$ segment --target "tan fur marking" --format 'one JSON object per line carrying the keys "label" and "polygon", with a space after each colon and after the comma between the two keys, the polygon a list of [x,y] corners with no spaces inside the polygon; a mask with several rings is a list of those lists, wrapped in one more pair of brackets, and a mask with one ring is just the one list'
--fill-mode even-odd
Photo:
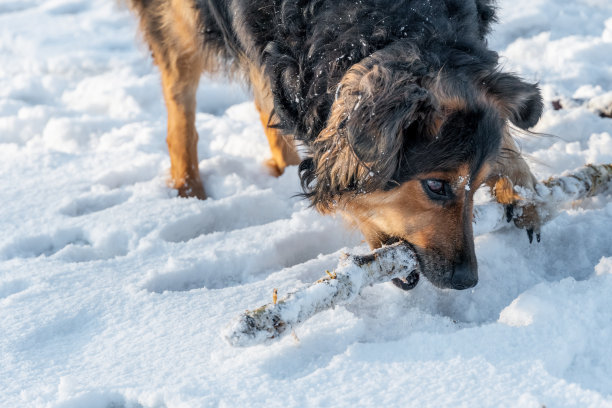
{"label": "tan fur marking", "polygon": [[288,140],[279,130],[269,127],[268,124],[271,116],[258,109],[262,125],[268,141],[272,157],[265,162],[265,163],[269,170],[271,175],[277,177],[283,174],[286,167],[292,165],[298,165],[300,162],[300,158],[296,151],[292,140]]}
{"label": "tan fur marking", "polygon": [[[389,191],[378,191],[373,193],[347,197],[339,200],[340,211],[350,222],[359,228],[372,248],[381,247],[389,237],[400,238],[422,248],[434,249],[451,260],[464,246],[464,224],[471,220],[464,220],[464,205],[469,205],[471,210],[473,193],[482,183],[489,171],[489,166],[485,165],[474,179],[468,180],[468,166],[463,166],[455,172],[437,172],[419,175],[419,179],[407,181],[397,188]],[[432,201],[423,190],[420,180],[431,178],[446,180],[452,185],[456,200],[448,205],[441,205]]]}
{"label": "tan fur marking", "polygon": [[504,204],[511,204],[517,201],[522,199],[522,197],[514,191],[514,186],[511,180],[505,176],[501,176],[495,183],[493,188],[493,192],[495,196],[497,202]]}
{"label": "tan fur marking", "polygon": [[433,243],[437,244],[437,249],[447,257],[451,257],[456,244],[463,242],[460,225],[461,211],[462,206],[458,205],[444,207],[431,201],[424,192],[419,180],[412,180],[404,183],[399,187],[389,192],[378,192],[361,196],[353,200],[347,205],[347,209],[356,225],[361,229],[371,247],[380,247],[388,237],[401,238],[421,248],[430,248]]}
{"label": "tan fur marking", "polygon": [[505,130],[502,142],[502,152],[498,158],[487,179],[486,183],[492,190],[497,201],[502,204],[512,204],[523,198],[513,190],[515,186],[519,186],[529,190],[534,190],[536,181],[527,164],[519,152],[517,146],[508,130]]}
{"label": "tan fur marking", "polygon": [[[525,198],[515,192],[514,187],[519,186],[528,191],[535,191],[536,179],[530,170],[529,167],[520,153],[514,140],[507,129],[501,144],[503,151],[485,183],[490,186],[495,197],[498,202],[505,205],[510,205],[515,204],[519,201]],[[528,205],[523,207],[520,216],[514,216],[514,222],[517,227],[531,229],[539,232],[541,222],[539,213],[534,205]]]}
{"label": "tan fur marking", "polygon": [[287,166],[299,164],[301,160],[296,150],[292,137],[284,135],[277,129],[267,126],[274,123],[269,116],[273,109],[273,101],[269,85],[261,71],[256,67],[252,66],[250,69],[250,78],[254,93],[255,105],[259,113],[261,122],[268,141],[272,156],[265,163],[272,175],[277,177],[282,175]]}
{"label": "tan fur marking", "polygon": [[439,72],[430,90],[438,104],[439,115],[433,121],[430,131],[432,135],[438,134],[446,119],[454,113],[459,111],[463,111],[467,109],[467,103],[465,99],[453,94],[452,92],[447,89],[448,81],[444,79],[443,74]]}
{"label": "tan fur marking", "polygon": [[[154,59],[161,72],[162,87],[168,114],[167,142],[171,161],[170,180],[171,186],[177,189],[180,196],[205,199],[206,195],[202,185],[198,169],[197,146],[198,136],[195,128],[196,92],[200,76],[206,66],[198,34],[198,19],[197,12],[189,1],[173,0],[163,5],[163,10],[157,10],[163,21],[162,28],[164,32],[163,42],[158,42],[155,37],[148,35],[147,39],[153,53]],[[140,24],[145,24],[143,19]]]}

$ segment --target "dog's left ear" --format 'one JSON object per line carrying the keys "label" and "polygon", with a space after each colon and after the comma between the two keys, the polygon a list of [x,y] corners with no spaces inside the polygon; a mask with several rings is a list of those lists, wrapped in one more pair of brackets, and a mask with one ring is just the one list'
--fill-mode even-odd
{"label": "dog's left ear", "polygon": [[527,129],[535,125],[541,117],[543,106],[540,90],[537,84],[530,84],[523,81],[513,74],[497,72],[484,78],[481,83],[485,88],[485,91],[501,109],[503,115],[521,129]]}
{"label": "dog's left ear", "polygon": [[[362,63],[356,64],[347,72],[335,91],[335,100],[325,128],[314,145],[320,145],[322,153],[319,165],[321,174],[331,174],[343,181],[336,184],[349,184],[357,180],[361,183],[389,182],[397,168],[404,141],[403,133],[410,125],[423,126],[432,122],[431,116],[437,113],[430,93],[418,84],[410,69],[403,66],[393,66],[394,62],[388,62],[378,56],[379,52]],[[366,184],[360,184],[366,189]]]}

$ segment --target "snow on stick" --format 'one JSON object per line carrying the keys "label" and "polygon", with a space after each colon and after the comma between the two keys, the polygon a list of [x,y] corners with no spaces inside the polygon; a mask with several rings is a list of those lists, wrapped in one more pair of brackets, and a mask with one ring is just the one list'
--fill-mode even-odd
{"label": "snow on stick", "polygon": [[607,190],[612,179],[612,164],[604,164],[602,165],[587,165],[572,172],[567,175],[555,178],[552,177],[540,184],[536,186],[538,195],[535,200],[548,205],[558,205],[567,202],[594,196]]}
{"label": "snow on stick", "polygon": [[417,262],[413,252],[405,242],[383,247],[365,255],[348,255],[340,261],[336,270],[328,276],[305,288],[291,293],[276,302],[270,303],[252,311],[247,311],[232,322],[224,335],[231,345],[241,347],[250,346],[280,337],[302,322],[322,311],[341,304],[350,303],[361,291],[364,287],[377,283],[387,282],[393,279],[407,276],[417,268]]}
{"label": "snow on stick", "polygon": [[[366,255],[346,255],[340,262],[335,272],[311,285],[291,293],[277,301],[277,294],[274,290],[273,302],[251,311],[247,311],[235,319],[226,330],[224,336],[231,345],[238,347],[245,347],[263,343],[270,340],[279,338],[293,328],[321,311],[351,302],[365,287],[377,283],[387,282],[397,278],[412,288],[416,281],[408,282],[405,278],[416,274],[418,266],[414,252],[407,243],[397,243],[377,249]],[[536,186],[536,196],[526,197],[519,207],[533,206],[539,213],[541,221],[546,222],[555,216],[557,208],[565,203],[593,196],[605,191],[612,181],[612,165],[587,165],[564,176],[549,179]],[[501,204],[490,203],[474,208],[474,234],[489,232],[505,224],[506,212]]]}
{"label": "snow on stick", "polygon": [[[517,205],[513,215],[515,219],[521,216],[521,208],[532,207],[538,212],[541,223],[546,223],[555,217],[561,206],[568,203],[600,194],[609,189],[612,181],[612,164],[593,165],[589,164],[560,177],[552,177],[536,185],[536,195],[518,188],[525,199]],[[503,205],[492,202],[475,206],[473,211],[474,217],[474,234],[478,235],[495,231],[507,225],[506,210]]]}

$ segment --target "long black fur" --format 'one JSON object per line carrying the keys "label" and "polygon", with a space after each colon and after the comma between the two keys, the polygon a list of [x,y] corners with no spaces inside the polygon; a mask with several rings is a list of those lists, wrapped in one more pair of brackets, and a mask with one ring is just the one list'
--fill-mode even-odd
{"label": "long black fur", "polygon": [[[486,160],[498,153],[506,119],[523,128],[533,126],[541,114],[542,102],[537,86],[525,83],[512,74],[498,72],[498,54],[488,49],[485,38],[495,20],[493,0],[194,0],[194,6],[199,10],[203,48],[214,51],[215,56],[237,66],[245,59],[254,62],[266,73],[274,99],[275,125],[309,147],[309,156],[298,167],[304,191],[314,204],[323,208],[331,206],[335,196],[350,192],[363,192],[391,188],[419,172],[451,165],[467,158],[472,160],[474,171]],[[432,135],[430,123],[444,114],[435,88],[441,81],[447,94],[466,102],[465,110],[448,118],[438,133]],[[343,105],[342,120],[330,130],[335,134],[321,137],[330,127],[334,106],[339,97]],[[132,0],[133,7],[142,10],[159,8],[163,0]],[[353,90],[341,89],[339,84],[353,70],[357,76]],[[159,32],[158,21],[151,17],[151,33]],[[495,102],[484,105],[482,95]]]}

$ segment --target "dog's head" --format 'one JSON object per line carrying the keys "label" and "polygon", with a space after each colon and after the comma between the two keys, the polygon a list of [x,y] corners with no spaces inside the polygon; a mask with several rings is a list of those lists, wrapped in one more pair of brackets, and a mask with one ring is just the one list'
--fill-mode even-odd
{"label": "dog's head", "polygon": [[524,83],[515,76],[480,67],[438,67],[423,60],[415,50],[404,46],[379,51],[351,68],[337,87],[327,126],[312,146],[314,156],[302,164],[302,180],[316,207],[322,212],[340,211],[361,230],[370,246],[374,248],[398,240],[408,241],[414,247],[419,258],[421,271],[438,287],[460,289],[473,287],[478,279],[472,227],[472,207],[474,192],[486,178],[499,153],[502,138],[509,120],[523,129],[535,124],[542,111],[541,97],[537,86]]}

